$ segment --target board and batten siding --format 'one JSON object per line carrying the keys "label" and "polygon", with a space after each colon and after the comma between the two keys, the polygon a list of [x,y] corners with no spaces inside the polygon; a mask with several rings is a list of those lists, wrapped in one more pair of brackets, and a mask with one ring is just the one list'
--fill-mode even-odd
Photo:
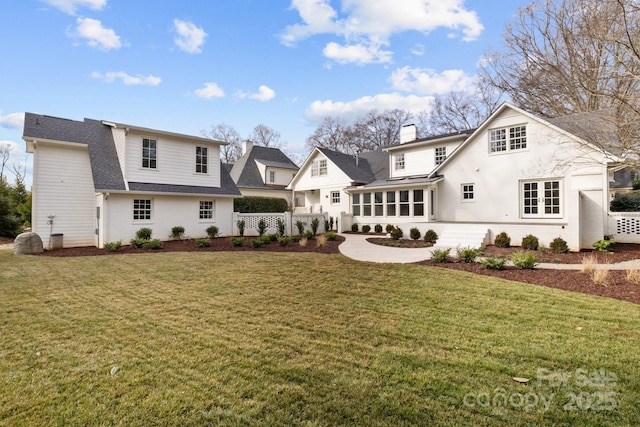
{"label": "board and batten siding", "polygon": [[[94,202],[94,187],[88,151],[87,147],[83,145],[67,145],[38,142],[34,153],[33,200],[32,225],[33,231],[40,235],[45,246],[48,246],[50,233],[63,233],[64,247],[90,246],[95,245],[95,230],[96,224]],[[52,225],[47,223],[49,214],[54,216]]]}
{"label": "board and batten siding", "polygon": [[[206,228],[212,225],[218,226],[221,236],[230,236],[233,232],[232,224],[233,204],[233,198],[217,198],[205,195],[183,196],[172,196],[162,195],[111,193],[108,199],[102,201],[105,228],[103,232],[104,242],[111,242],[120,241],[127,245],[141,227],[153,229],[152,239],[169,240],[172,227],[181,226],[185,228],[185,236],[191,238],[207,237]],[[135,199],[150,199],[152,203],[152,220],[138,221],[133,219],[133,205]],[[200,220],[199,215],[200,201],[214,201],[214,218]]]}
{"label": "board and batten siding", "polygon": [[[349,177],[329,159],[317,152],[308,162],[308,167],[299,171],[294,186],[294,191],[301,191],[324,188],[328,189],[331,188],[345,188],[351,185],[351,181]],[[327,159],[327,174],[323,176],[311,176],[312,162],[320,159]]]}
{"label": "board and batten siding", "polygon": [[[127,181],[164,184],[220,187],[220,155],[219,146],[216,142],[196,141],[180,141],[164,135],[146,135],[134,132],[130,132],[126,137],[126,152],[125,156],[126,164],[125,174]],[[157,169],[142,168],[142,138],[149,138],[157,140]],[[196,145],[208,147],[208,172],[204,174],[195,172]]]}

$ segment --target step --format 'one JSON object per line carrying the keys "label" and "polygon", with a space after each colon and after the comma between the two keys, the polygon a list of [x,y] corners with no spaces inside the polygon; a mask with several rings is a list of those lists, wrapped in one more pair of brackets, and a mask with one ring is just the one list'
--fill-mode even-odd
{"label": "step", "polygon": [[435,246],[448,248],[467,247],[478,248],[488,243],[489,230],[485,228],[475,228],[471,229],[467,228],[465,229],[447,229],[442,232],[437,241]]}

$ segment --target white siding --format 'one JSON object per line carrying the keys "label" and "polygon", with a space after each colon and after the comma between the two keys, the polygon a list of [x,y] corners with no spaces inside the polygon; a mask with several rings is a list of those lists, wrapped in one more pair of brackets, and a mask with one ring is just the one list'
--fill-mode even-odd
{"label": "white siding", "polygon": [[[33,199],[33,216],[32,221],[33,231],[40,235],[45,246],[48,246],[50,233],[63,233],[64,247],[88,246],[95,245],[95,230],[96,224],[94,202],[94,188],[87,146],[76,146],[52,144],[38,142],[34,154]],[[49,215],[54,215],[53,224],[47,224]]]}
{"label": "white siding", "polygon": [[[206,228],[212,225],[217,225],[222,236],[231,236],[232,230],[233,198],[216,198],[204,196],[173,196],[122,194],[111,193],[110,197],[104,203],[103,213],[106,226],[104,238],[106,242],[121,241],[126,245],[135,235],[136,231],[145,226],[153,230],[153,238],[168,240],[173,226],[183,226],[185,230],[185,235],[190,238],[206,237]],[[152,219],[148,221],[133,221],[133,199],[152,199]],[[213,220],[199,220],[199,213],[200,201],[213,200],[215,212]]]}
{"label": "white siding", "polygon": [[[185,141],[181,141],[162,135],[146,135],[130,132],[126,138],[126,167],[125,174],[129,182],[141,182],[167,184],[220,187],[220,159],[219,145],[215,143]],[[149,138],[157,140],[157,169],[142,168],[142,138]],[[208,174],[201,174],[195,172],[195,146],[208,146]]]}
{"label": "white siding", "polygon": [[126,161],[126,135],[124,129],[116,128],[112,128],[112,134],[114,141],[117,155],[121,170],[123,173],[123,175],[126,182],[127,180],[125,173]]}
{"label": "white siding", "polygon": [[[435,148],[446,147],[446,155],[448,156],[461,144],[457,141],[452,142],[436,143],[426,145],[421,145],[413,147],[407,147],[404,149],[395,149],[390,152],[389,161],[390,178],[423,175],[429,174],[436,167],[435,162]],[[404,154],[405,169],[395,169],[395,156],[400,153]]]}

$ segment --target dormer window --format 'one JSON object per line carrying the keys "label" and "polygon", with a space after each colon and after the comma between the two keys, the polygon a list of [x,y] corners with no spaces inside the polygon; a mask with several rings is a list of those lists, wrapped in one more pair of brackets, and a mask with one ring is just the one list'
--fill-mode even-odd
{"label": "dormer window", "polygon": [[269,171],[269,183],[275,183],[276,179],[276,172],[274,171]]}
{"label": "dormer window", "polygon": [[153,169],[157,169],[157,140],[148,138],[143,138],[142,143],[142,168]]}
{"label": "dormer window", "polygon": [[439,165],[445,161],[446,157],[446,147],[436,147],[435,150],[435,165]]}
{"label": "dormer window", "polygon": [[196,173],[208,174],[208,148],[206,147],[196,146],[195,169]]}
{"label": "dormer window", "polygon": [[395,160],[394,164],[395,166],[395,170],[404,170],[405,168],[405,158],[404,153],[400,153],[395,155]]}

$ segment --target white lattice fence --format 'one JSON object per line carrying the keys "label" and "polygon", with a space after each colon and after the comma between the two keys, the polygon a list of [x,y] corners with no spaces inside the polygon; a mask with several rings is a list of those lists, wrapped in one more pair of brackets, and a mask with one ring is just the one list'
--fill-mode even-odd
{"label": "white lattice fence", "polygon": [[609,230],[613,233],[614,241],[632,243],[640,243],[640,213],[632,212],[609,213]]}
{"label": "white lattice fence", "polygon": [[263,218],[267,226],[265,233],[268,234],[278,233],[277,222],[278,219],[285,221],[285,213],[267,213],[253,214],[239,213],[237,216],[237,220],[245,220],[245,235],[249,236],[258,235],[258,227],[259,223]]}
{"label": "white lattice fence", "polygon": [[296,225],[297,221],[302,221],[305,225],[305,230],[311,230],[311,224],[314,218],[318,218],[319,224],[317,231],[318,233],[322,233],[326,231],[324,228],[324,222],[327,217],[324,213],[304,214],[295,213],[292,217],[293,225],[293,229],[297,234],[297,229]]}

